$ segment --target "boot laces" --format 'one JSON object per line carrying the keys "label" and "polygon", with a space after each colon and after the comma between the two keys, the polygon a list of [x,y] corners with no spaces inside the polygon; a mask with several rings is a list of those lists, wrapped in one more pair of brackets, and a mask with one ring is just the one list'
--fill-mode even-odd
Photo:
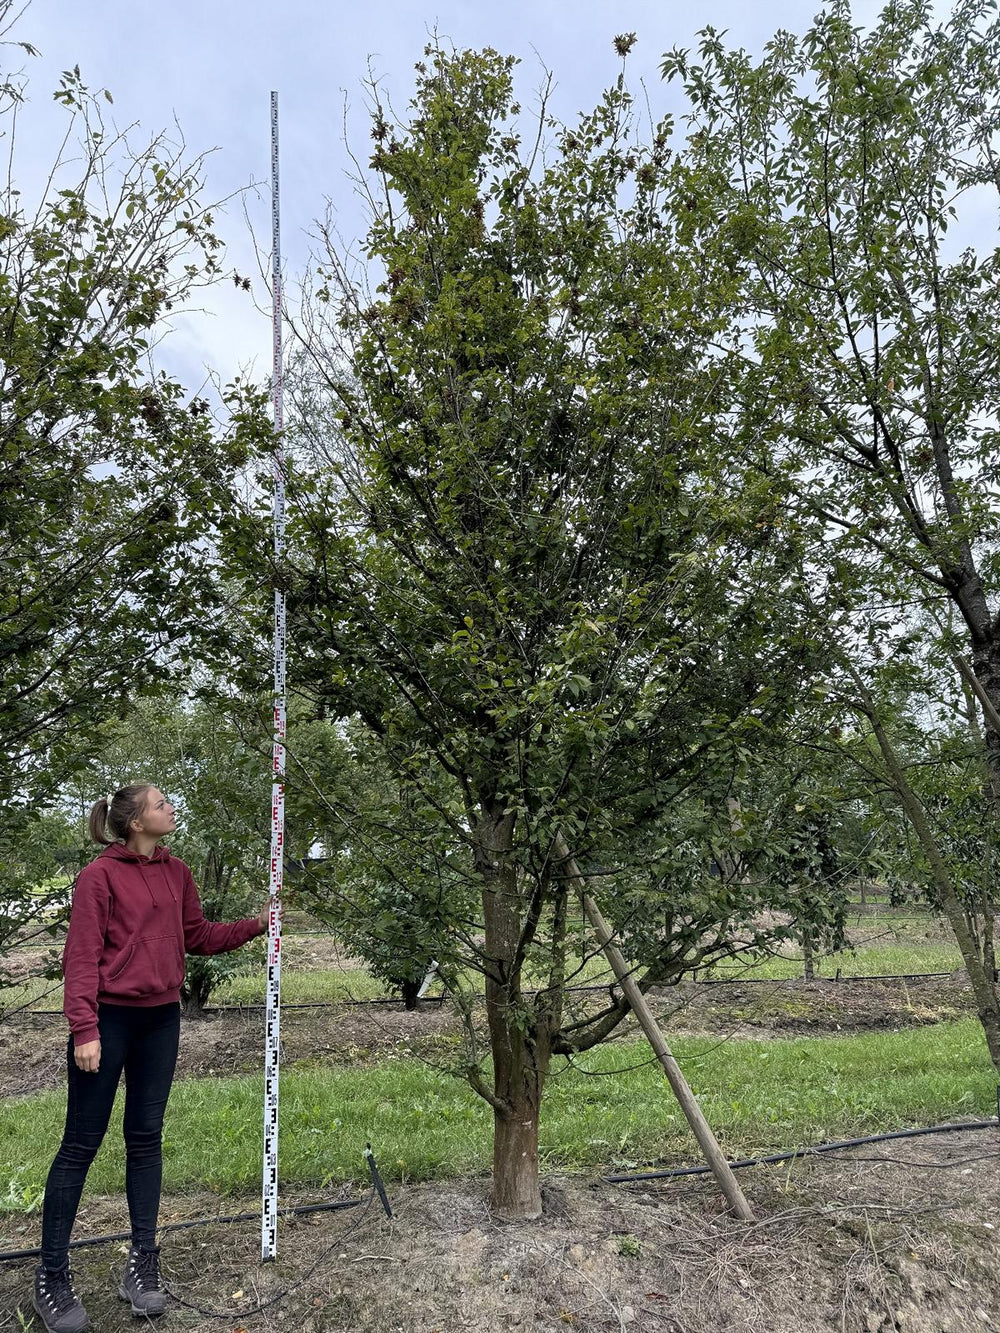
{"label": "boot laces", "polygon": [[143,1292],[156,1291],[160,1290],[159,1259],[159,1249],[146,1250],[141,1248],[133,1251],[132,1256],[132,1267],[139,1290]]}
{"label": "boot laces", "polygon": [[73,1308],[78,1301],[73,1287],[70,1269],[66,1267],[56,1272],[43,1271],[39,1284],[40,1293],[53,1313],[61,1314]]}

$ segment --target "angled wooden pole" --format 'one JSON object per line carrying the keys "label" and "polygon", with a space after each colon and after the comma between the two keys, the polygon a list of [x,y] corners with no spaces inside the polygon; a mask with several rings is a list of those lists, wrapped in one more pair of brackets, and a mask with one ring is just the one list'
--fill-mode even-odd
{"label": "angled wooden pole", "polygon": [[556,854],[564,863],[569,877],[580,894],[584,911],[626,997],[663,1069],[680,1106],[732,1212],[741,1220],[754,1221],[754,1215],[717,1140],[669,1047],[646,999],[635,980],[622,954],[613,941],[613,936],[560,831],[556,836],[554,846]]}
{"label": "angled wooden pole", "polygon": [[982,685],[972,668],[960,654],[952,654],[952,659],[961,676],[969,686],[982,706],[984,714],[994,731],[1000,734],[1000,714]]}

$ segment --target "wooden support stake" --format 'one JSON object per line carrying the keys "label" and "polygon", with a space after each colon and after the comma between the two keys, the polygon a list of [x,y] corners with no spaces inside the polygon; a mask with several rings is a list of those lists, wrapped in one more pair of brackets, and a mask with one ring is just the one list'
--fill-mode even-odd
{"label": "wooden support stake", "polygon": [[565,864],[568,875],[580,894],[584,911],[595,930],[597,937],[623,991],[666,1075],[667,1079],[729,1206],[736,1217],[746,1221],[754,1221],[754,1215],[703,1113],[669,1047],[644,995],[639,988],[604,919],[562,835],[558,833],[555,840],[555,853]]}
{"label": "wooden support stake", "polygon": [[961,655],[952,654],[952,659],[961,676],[969,686],[982,706],[984,714],[993,730],[1000,734],[1000,714],[973,670]]}

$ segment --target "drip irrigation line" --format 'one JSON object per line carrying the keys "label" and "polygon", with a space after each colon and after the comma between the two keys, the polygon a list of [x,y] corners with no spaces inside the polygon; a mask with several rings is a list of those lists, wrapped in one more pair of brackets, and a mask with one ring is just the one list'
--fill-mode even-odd
{"label": "drip irrigation line", "polygon": [[[763,1165],[769,1165],[798,1158],[812,1156],[881,1142],[954,1132],[996,1129],[1000,1124],[1000,1116],[989,1120],[953,1123],[895,1131],[799,1148],[768,1155],[734,1161],[729,1164],[733,1170]],[[706,1165],[684,1167],[604,1176],[601,1183],[614,1184],[676,1178],[710,1173],[711,1168]]]}
{"label": "drip irrigation line", "polygon": [[[899,974],[874,974],[840,975],[832,977],[818,975],[811,979],[818,982],[827,981],[840,985],[851,982],[872,981],[916,980],[949,977],[959,968],[951,971],[945,971]],[[802,976],[781,978],[725,978],[717,979],[711,978],[699,979],[695,984],[711,986],[759,984],[782,984],[805,981]]]}
{"label": "drip irrigation line", "polygon": [[[345,1234],[337,1238],[339,1242],[360,1224],[375,1198],[379,1199],[386,1217],[391,1219],[394,1215],[369,1141],[363,1153],[373,1183],[365,1198],[327,1201],[281,1207],[277,1211],[277,1216],[302,1215],[326,1211],[340,1211],[363,1206],[361,1217]],[[159,1226],[157,1230],[159,1234],[189,1229],[199,1226],[261,1220],[262,1212],[256,1211],[227,1215],[215,1215]],[[68,1248],[73,1249],[131,1240],[131,1231],[71,1240]],[[0,1262],[12,1262],[41,1257],[41,1247],[14,1251],[0,1252]],[[194,1310],[224,1318],[240,1317],[257,1312],[263,1305],[241,1312],[214,1312],[189,1304]],[[327,1250],[303,1278],[293,1286],[269,1298],[264,1304],[271,1304],[287,1295],[308,1278],[328,1251]],[[188,1303],[170,1293],[182,1306]]]}
{"label": "drip irrigation line", "polygon": [[[260,1221],[261,1215],[259,1211],[227,1215],[209,1216],[157,1227],[159,1234],[213,1224],[230,1224],[246,1221]],[[303,1205],[289,1206],[279,1209],[279,1215],[302,1214],[324,1211],[336,1211],[350,1209],[371,1201],[374,1194],[374,1185],[370,1194],[363,1199],[347,1199]],[[90,1237],[70,1241],[69,1249],[101,1245],[131,1240],[131,1232],[125,1232]],[[15,1261],[41,1257],[41,1248],[34,1248],[0,1253],[0,1262]]]}
{"label": "drip irrigation line", "polygon": [[[846,976],[816,976],[813,982],[829,982],[839,986],[856,982],[917,981],[952,977],[958,970],[902,974],[862,974]],[[402,996],[391,996],[365,999],[349,999],[330,1001],[283,1003],[282,1010],[301,1010],[315,1008],[359,1007],[374,1005],[398,1005],[402,1003]],[[689,979],[689,984],[701,986],[768,985],[777,986],[803,982],[805,978],[794,976],[781,978],[703,978]],[[230,1012],[263,1011],[268,1007],[262,1002],[254,1003],[207,1006],[203,1012],[212,1014]],[[26,1005],[7,1013],[0,1013],[0,1022],[21,1012],[27,1012],[34,1016],[63,1016],[63,1010],[29,1009]],[[565,987],[564,993],[607,992],[617,983],[609,982],[601,984]],[[421,997],[421,1004],[429,1003],[441,1005],[450,998],[447,994]],[[536,996],[540,991],[524,991],[524,997]]]}
{"label": "drip irrigation line", "polygon": [[[344,1007],[362,1007],[368,1005],[399,1005],[403,1003],[402,996],[367,999],[351,999],[321,1002],[282,1003],[282,1010],[297,1010],[315,1008]],[[266,1005],[257,1003],[206,1006],[204,1013],[217,1013],[243,1011],[256,1011],[265,1009]],[[422,997],[421,1004],[427,1002],[440,1004],[449,997],[443,995],[430,997]]]}
{"label": "drip irrigation line", "polygon": [[[351,999],[322,1002],[282,1003],[282,1010],[301,1010],[315,1008],[328,1008],[355,1007],[369,1005],[402,1005],[402,997],[387,997],[383,998],[361,1000]],[[268,1008],[265,1002],[257,1003],[206,1006],[201,1012],[208,1014],[215,1014],[231,1012],[264,1011]],[[37,1016],[63,1016],[63,1010],[16,1010],[15,1013],[25,1011]],[[429,1002],[439,1004],[449,997],[443,996],[423,997],[421,1003]],[[0,1022],[10,1015],[0,1014]]]}

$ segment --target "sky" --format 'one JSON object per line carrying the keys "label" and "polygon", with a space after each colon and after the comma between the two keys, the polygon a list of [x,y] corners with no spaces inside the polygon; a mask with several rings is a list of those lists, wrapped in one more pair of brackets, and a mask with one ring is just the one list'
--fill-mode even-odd
{"label": "sky", "polygon": [[[611,41],[617,33],[636,32],[638,40],[628,64],[628,85],[641,97],[644,80],[654,118],[678,107],[676,92],[660,80],[659,63],[665,49],[695,45],[697,30],[708,24],[727,31],[729,41],[757,55],[776,29],[805,30],[819,5],[817,0],[705,0],[699,5],[667,0],[502,0],[498,4],[455,0],[371,0],[351,7],[294,0],[269,6],[254,0],[177,0],[169,5],[130,0],[32,0],[11,35],[39,48],[38,58],[12,56],[28,78],[28,100],[18,118],[15,175],[27,200],[39,188],[65,126],[66,113],[50,99],[61,70],[78,65],[90,89],[109,88],[115,102],[105,110],[121,129],[135,121],[146,138],[177,122],[191,151],[213,150],[208,161],[206,198],[224,198],[256,181],[262,187],[222,211],[216,228],[227,243],[226,268],[253,275],[256,303],[266,308],[270,295],[259,270],[270,246],[270,90],[278,90],[280,110],[282,251],[289,289],[308,264],[316,220],[332,206],[341,236],[352,241],[363,232],[363,213],[348,177],[351,165],[346,137],[362,160],[370,153],[364,84],[370,69],[399,111],[410,97],[414,65],[433,31],[459,47],[489,47],[521,58],[518,93],[527,109],[548,68],[555,77],[552,111],[563,119],[590,108],[621,69]],[[254,300],[226,282],[204,295],[204,313],[182,317],[159,351],[164,365],[194,392],[210,367],[224,383],[241,369],[263,379],[270,371],[270,321],[254,309]],[[876,0],[854,0],[855,21],[868,24],[878,15]],[[264,254],[255,258],[254,234]]]}

